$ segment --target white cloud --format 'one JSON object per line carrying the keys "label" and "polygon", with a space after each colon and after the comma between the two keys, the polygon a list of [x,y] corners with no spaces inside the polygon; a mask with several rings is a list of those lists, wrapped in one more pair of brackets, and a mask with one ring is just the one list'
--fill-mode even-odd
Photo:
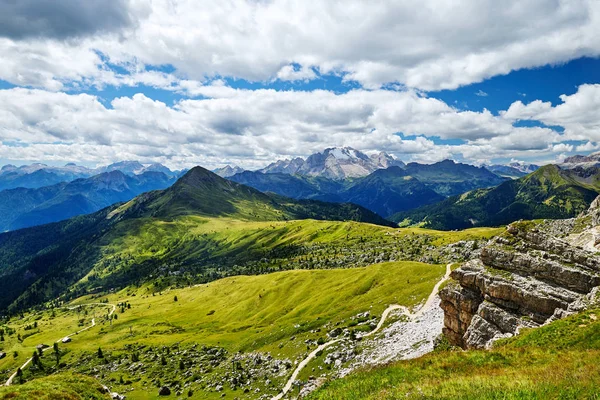
{"label": "white cloud", "polygon": [[[426,90],[451,89],[518,69],[563,62],[583,56],[600,55],[600,3],[594,0],[551,1],[543,0],[513,0],[500,3],[493,0],[466,0],[455,2],[428,0],[366,2],[359,0],[350,0],[342,3],[325,0],[306,1],[294,0],[256,1],[213,0],[201,2],[190,0],[130,0],[124,12],[134,23],[125,26],[117,33],[106,33],[102,30],[94,36],[66,41],[28,36],[24,39],[0,39],[0,50],[3,55],[0,78],[16,84],[58,90],[67,82],[101,85],[116,80],[106,61],[125,66],[174,65],[176,79],[203,82],[208,78],[221,77],[242,78],[257,81],[314,79],[314,67],[321,73],[343,74],[345,80],[356,80],[367,88],[378,88],[384,83],[398,82],[408,87]],[[121,79],[121,84],[134,84],[145,76],[137,75],[131,79]]]}
{"label": "white cloud", "polygon": [[290,65],[286,65],[280,69],[277,73],[277,79],[284,81],[307,81],[316,78],[315,72],[309,67],[301,67],[297,69]]}
{"label": "white cloud", "polygon": [[576,94],[560,96],[562,103],[554,106],[549,102],[543,102],[539,100],[531,102],[526,105],[519,101],[512,104],[502,115],[506,120],[536,120],[550,126],[563,126],[565,138],[573,140],[587,140],[600,141],[600,115],[598,111],[600,107],[600,84],[586,84],[579,86]]}
{"label": "white cloud", "polygon": [[[550,157],[556,153],[574,150],[561,145],[565,138],[551,129],[536,127],[513,127],[511,119],[488,112],[459,111],[437,99],[420,96],[416,91],[355,90],[342,94],[321,90],[306,92],[301,91],[249,90],[231,89],[218,80],[209,85],[194,87],[210,99],[186,99],[170,106],[141,94],[117,98],[107,108],[97,97],[86,94],[70,94],[20,88],[0,90],[0,158],[9,159],[61,161],[83,160],[100,163],[125,159],[162,162],[173,167],[187,167],[199,164],[209,167],[232,162],[249,168],[262,166],[276,158],[305,156],[326,147],[347,145],[366,151],[385,150],[405,160],[436,161],[445,158],[463,158],[469,160],[486,160],[511,157],[519,158]],[[436,138],[462,140],[459,145],[439,144]],[[404,139],[396,133],[418,136],[412,140]]]}
{"label": "white cloud", "polygon": [[481,90],[479,90],[474,94],[480,97],[487,97],[488,95],[489,94],[485,92],[480,89]]}

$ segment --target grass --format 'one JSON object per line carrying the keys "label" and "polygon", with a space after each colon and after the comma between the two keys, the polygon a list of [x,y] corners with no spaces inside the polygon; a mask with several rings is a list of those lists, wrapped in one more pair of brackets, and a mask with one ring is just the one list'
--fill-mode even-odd
{"label": "grass", "polygon": [[0,399],[28,400],[33,399],[40,400],[103,400],[112,398],[107,394],[103,393],[101,384],[97,380],[78,374],[60,374],[42,378],[20,385],[15,385],[8,387],[0,386]]}
{"label": "grass", "polygon": [[[100,240],[100,259],[78,285],[82,288],[119,286],[106,284],[107,278],[129,273],[127,282],[137,275],[150,277],[115,293],[86,295],[73,301],[73,305],[104,301],[114,304],[125,302],[129,305],[110,324],[104,317],[110,308],[105,306],[86,307],[80,310],[59,309],[30,312],[0,323],[0,327],[16,330],[0,346],[8,355],[0,361],[0,378],[5,379],[33,353],[36,345],[43,343],[50,345],[58,339],[87,326],[94,316],[98,326],[73,337],[73,343],[60,344],[62,366],[56,366],[51,351],[43,355],[44,371],[27,367],[23,377],[28,381],[47,374],[65,371],[80,372],[96,376],[119,392],[126,392],[129,399],[156,398],[156,383],[139,374],[124,369],[134,352],[140,352],[141,361],[150,368],[144,375],[180,379],[177,356],[168,356],[168,366],[158,365],[154,356],[168,348],[174,352],[191,351],[194,344],[223,350],[227,361],[209,365],[199,361],[184,379],[199,395],[217,399],[221,394],[205,388],[219,376],[230,373],[230,361],[238,355],[259,352],[281,360],[299,360],[310,348],[306,341],[316,341],[336,326],[349,326],[350,317],[367,310],[377,317],[391,303],[413,306],[423,301],[444,273],[446,262],[435,253],[442,246],[462,240],[485,240],[502,230],[480,228],[459,232],[443,232],[416,228],[398,229],[363,223],[308,220],[263,222],[186,215],[167,220],[140,217],[120,222]],[[267,383],[257,383],[261,394],[277,392],[292,371],[288,370]],[[209,274],[209,283],[191,285],[199,279],[187,279],[193,271]],[[422,258],[426,249],[428,258],[440,264],[426,264],[408,260]],[[94,354],[101,346],[107,358],[99,359]],[[154,265],[148,274],[143,268],[150,261]],[[222,393],[240,395],[232,387]],[[392,258],[408,261],[380,262]],[[37,328],[24,330],[36,322]],[[203,379],[191,379],[198,374]],[[237,275],[217,279],[228,274]]]}
{"label": "grass", "polygon": [[393,399],[402,398],[451,399],[596,399],[600,398],[598,387],[600,380],[600,325],[597,316],[600,310],[596,309],[535,329],[525,331],[520,336],[502,341],[492,351],[437,351],[418,359],[399,362],[387,366],[364,370],[342,379],[330,382],[311,395],[309,399],[329,400],[336,399]]}
{"label": "grass", "polygon": [[[462,240],[485,240],[501,232],[502,228],[478,228],[457,232],[446,232],[415,228],[397,229],[364,223],[306,220],[263,222],[242,221],[228,218],[208,218],[193,216],[185,216],[169,221],[142,218],[127,220],[117,225],[102,241],[101,259],[79,284],[88,284],[92,281],[102,282],[121,273],[126,274],[146,263],[164,264],[165,268],[182,270],[196,281],[200,275],[206,281],[230,275],[263,273],[292,269],[329,268],[363,266],[387,260],[377,258],[382,254],[387,257],[396,253],[395,259],[419,259],[423,252],[424,244],[438,247]],[[358,257],[365,254],[369,255],[368,259]]]}
{"label": "grass", "polygon": [[[132,307],[117,311],[118,319],[111,325],[101,319],[109,307],[95,306],[85,313],[67,309],[55,310],[55,318],[50,317],[51,311],[26,314],[23,319],[13,318],[7,325],[23,336],[25,326],[37,320],[39,332],[19,343],[14,335],[7,337],[3,347],[8,354],[0,363],[5,378],[32,353],[38,343],[51,343],[76,329],[80,318],[85,318],[86,326],[95,314],[98,326],[73,337],[73,343],[59,345],[65,352],[61,360],[67,369],[81,370],[77,366],[83,355],[94,355],[98,347],[115,357],[128,353],[128,346],[186,346],[196,343],[223,348],[230,354],[255,352],[270,353],[276,358],[293,360],[306,352],[305,339],[317,339],[325,334],[326,330],[358,313],[370,310],[372,314],[379,315],[389,304],[396,303],[413,306],[423,301],[443,274],[445,267],[414,262],[391,262],[361,268],[326,270],[295,270],[265,275],[232,277],[197,286],[163,291],[153,295],[148,286],[126,290],[101,298],[113,304],[127,301]],[[128,394],[129,399],[148,399],[149,393],[142,383],[135,381],[121,388],[133,387],[134,391]],[[100,301],[91,295],[74,301],[74,305]],[[55,364],[49,351],[42,357],[46,366]],[[26,380],[38,375],[28,370],[24,371]],[[14,360],[11,355],[16,349],[20,356]],[[320,333],[310,332],[318,328],[325,330]]]}

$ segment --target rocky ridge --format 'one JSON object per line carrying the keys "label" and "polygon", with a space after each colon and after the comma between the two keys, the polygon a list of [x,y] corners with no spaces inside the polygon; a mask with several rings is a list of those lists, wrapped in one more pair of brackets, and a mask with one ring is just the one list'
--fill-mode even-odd
{"label": "rocky ridge", "polygon": [[467,262],[451,274],[453,281],[440,292],[441,307],[444,311],[444,334],[452,344],[465,348],[488,348],[495,340],[516,335],[522,327],[537,327],[581,310],[598,298],[600,283],[600,256],[597,252],[596,226],[600,220],[600,197],[591,206],[589,211],[572,220],[535,222],[516,222],[508,226],[505,233],[491,240],[481,251],[479,258]]}

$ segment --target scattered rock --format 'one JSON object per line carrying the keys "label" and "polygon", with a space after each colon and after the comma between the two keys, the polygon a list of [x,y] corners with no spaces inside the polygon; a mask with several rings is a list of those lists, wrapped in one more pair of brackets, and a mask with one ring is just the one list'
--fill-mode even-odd
{"label": "scattered rock", "polygon": [[169,396],[171,394],[171,390],[166,386],[163,386],[159,391],[159,396]]}

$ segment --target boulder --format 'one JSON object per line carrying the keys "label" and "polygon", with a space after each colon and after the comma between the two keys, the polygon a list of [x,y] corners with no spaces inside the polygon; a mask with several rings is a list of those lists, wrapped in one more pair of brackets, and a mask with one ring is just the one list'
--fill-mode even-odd
{"label": "boulder", "polygon": [[171,394],[171,390],[167,386],[163,386],[159,391],[159,396],[169,396]]}

